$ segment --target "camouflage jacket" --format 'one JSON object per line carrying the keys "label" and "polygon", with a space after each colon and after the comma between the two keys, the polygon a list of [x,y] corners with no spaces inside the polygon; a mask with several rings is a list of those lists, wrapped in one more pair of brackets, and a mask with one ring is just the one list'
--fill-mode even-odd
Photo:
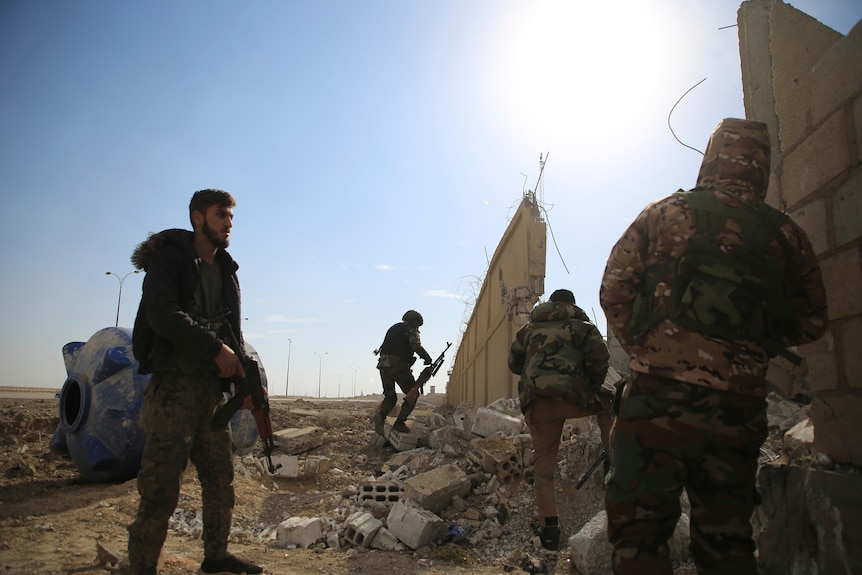
{"label": "camouflage jacket", "polygon": [[508,363],[509,370],[521,376],[519,388],[522,411],[536,397],[559,397],[585,407],[591,406],[605,378],[608,368],[609,353],[603,338],[594,324],[590,323],[588,316],[577,305],[557,302],[545,302],[535,307],[531,314],[531,321],[519,330],[510,348]]}
{"label": "camouflage jacket", "polygon": [[[632,358],[629,367],[634,371],[653,374],[708,387],[756,396],[765,396],[765,376],[770,354],[757,342],[740,339],[723,339],[681,327],[668,318],[653,323],[636,341],[631,334],[633,307],[649,270],[671,268],[665,264],[678,260],[686,250],[689,240],[698,233],[684,194],[677,193],[649,205],[641,212],[612,249],[601,284],[600,299],[611,329]],[[774,337],[782,345],[787,347],[813,341],[824,333],[827,319],[825,290],[817,259],[805,232],[788,217],[779,228],[780,235],[766,244],[764,255],[777,265],[784,301],[789,309],[790,320],[783,323],[782,331]],[[714,193],[723,204],[734,206],[742,200],[748,203],[764,202],[769,174],[768,136],[762,124],[737,120],[723,120],[711,137],[698,178],[698,186]],[[715,240],[719,249],[731,256],[745,245],[746,237],[738,220],[726,218],[723,231]],[[654,310],[667,306],[674,287],[674,273],[657,280],[651,296]],[[748,131],[751,124],[764,129]]]}

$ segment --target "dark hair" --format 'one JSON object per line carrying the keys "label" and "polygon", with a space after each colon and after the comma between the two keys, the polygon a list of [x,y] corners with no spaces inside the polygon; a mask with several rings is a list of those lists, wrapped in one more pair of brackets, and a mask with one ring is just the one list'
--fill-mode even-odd
{"label": "dark hair", "polygon": [[191,214],[196,211],[205,214],[208,208],[212,206],[227,207],[234,207],[237,203],[231,194],[223,190],[209,188],[195,192],[192,197],[189,206],[189,215],[193,226],[194,224]]}
{"label": "dark hair", "polygon": [[575,304],[575,298],[574,294],[570,290],[564,289],[559,289],[554,291],[549,298],[549,301],[563,303]]}

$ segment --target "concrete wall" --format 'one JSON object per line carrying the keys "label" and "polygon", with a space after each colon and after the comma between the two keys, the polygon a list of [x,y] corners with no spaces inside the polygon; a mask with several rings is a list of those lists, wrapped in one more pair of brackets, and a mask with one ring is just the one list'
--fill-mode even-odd
{"label": "concrete wall", "polygon": [[741,64],[746,117],[769,123],[773,143],[772,174],[767,202],[788,212],[806,231],[819,258],[828,294],[829,324],[827,334],[816,343],[800,347],[798,351],[806,360],[802,367],[792,370],[785,366],[770,367],[770,375],[790,395],[800,391],[812,397],[810,415],[815,427],[815,448],[835,462],[862,466],[862,442],[855,430],[856,420],[862,412],[862,22],[845,37],[779,0],[752,0],[742,3],[738,16]]}
{"label": "concrete wall", "polygon": [[449,405],[456,406],[468,400],[478,406],[486,406],[498,398],[517,398],[517,379],[508,371],[505,359],[517,330],[526,322],[533,307],[544,290],[546,251],[546,226],[533,193],[528,193],[523,199],[494,253],[481,289],[457,352],[447,386],[447,400]]}

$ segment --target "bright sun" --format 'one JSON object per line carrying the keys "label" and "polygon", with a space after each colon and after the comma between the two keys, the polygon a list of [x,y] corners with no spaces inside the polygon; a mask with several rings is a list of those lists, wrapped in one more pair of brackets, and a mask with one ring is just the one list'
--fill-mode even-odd
{"label": "bright sun", "polygon": [[580,146],[579,140],[592,146],[609,144],[637,125],[645,112],[656,110],[655,88],[664,76],[663,42],[665,36],[649,3],[641,1],[593,2],[562,0],[525,3],[525,9],[508,23],[502,36],[497,38],[500,59],[493,82],[503,89],[496,95],[500,100],[504,117],[518,125],[512,127],[531,140],[538,139],[548,148]]}

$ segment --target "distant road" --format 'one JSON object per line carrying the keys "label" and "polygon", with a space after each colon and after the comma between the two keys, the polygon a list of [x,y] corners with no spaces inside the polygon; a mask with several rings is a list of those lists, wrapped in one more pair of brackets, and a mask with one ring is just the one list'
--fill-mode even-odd
{"label": "distant road", "polygon": [[56,394],[60,392],[60,388],[21,387],[7,386],[0,386],[0,398],[23,399],[54,399]]}

